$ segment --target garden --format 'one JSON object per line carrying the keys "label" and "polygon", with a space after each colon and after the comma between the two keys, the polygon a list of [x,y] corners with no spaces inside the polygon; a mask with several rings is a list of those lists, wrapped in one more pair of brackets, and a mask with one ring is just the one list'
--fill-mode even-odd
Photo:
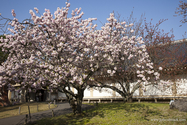
{"label": "garden", "polygon": [[[16,14],[13,8],[12,13],[13,19],[4,18],[0,13],[0,20],[5,20],[4,24],[8,31],[8,33],[2,35],[0,41],[1,55],[7,55],[1,60],[0,71],[0,90],[3,102],[7,107],[0,108],[5,117],[18,114],[9,114],[3,110],[12,110],[15,108],[16,113],[19,107],[10,106],[10,102],[8,102],[8,91],[15,91],[24,98],[31,93],[35,93],[40,90],[44,91],[50,95],[49,100],[51,101],[51,96],[59,92],[64,93],[74,113],[56,117],[44,119],[33,124],[127,124],[186,124],[186,113],[169,109],[169,104],[149,103],[132,103],[133,94],[138,90],[142,95],[147,91],[146,86],[157,87],[160,92],[164,92],[168,88],[172,91],[171,95],[181,94],[185,88],[184,85],[180,94],[176,92],[177,85],[175,81],[176,76],[187,69],[181,70],[186,62],[186,49],[180,55],[180,45],[170,50],[173,40],[173,34],[170,36],[162,31],[157,27],[166,20],[161,20],[155,25],[146,22],[140,22],[121,20],[116,17],[114,12],[110,14],[99,31],[94,23],[98,18],[94,18],[82,19],[84,14],[80,8],[73,9],[70,17],[69,13],[70,3],[67,1],[64,8],[57,8],[53,15],[49,9],[46,8],[42,16],[37,7],[29,11],[31,18],[20,21],[16,18]],[[101,103],[93,109],[82,112],[82,106],[84,95],[84,91],[88,88],[92,88],[100,90],[104,88],[111,90],[119,94],[123,99],[123,103]],[[34,112],[47,109],[41,109],[39,104],[32,103],[38,108],[31,110]],[[24,106],[20,105],[19,114],[26,114]],[[74,93],[73,87],[77,91]],[[39,97],[43,94],[39,92]],[[31,100],[28,97],[28,102]],[[169,56],[171,58],[164,58]]]}

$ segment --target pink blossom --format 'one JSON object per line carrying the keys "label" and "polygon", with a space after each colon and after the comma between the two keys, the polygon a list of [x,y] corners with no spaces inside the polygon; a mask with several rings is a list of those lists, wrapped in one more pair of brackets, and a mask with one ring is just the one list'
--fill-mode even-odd
{"label": "pink blossom", "polygon": [[121,60],[124,60],[124,57],[121,57]]}
{"label": "pink blossom", "polygon": [[34,9],[36,12],[37,14],[39,12],[37,8],[35,7]]}
{"label": "pink blossom", "polygon": [[131,59],[133,56],[131,53],[128,58],[129,59]]}
{"label": "pink blossom", "polygon": [[135,24],[132,23],[128,25],[130,26],[129,27],[133,26]]}
{"label": "pink blossom", "polygon": [[126,23],[125,21],[120,23],[123,25],[127,24]]}
{"label": "pink blossom", "polygon": [[144,44],[144,43],[141,39],[139,42],[140,44]]}
{"label": "pink blossom", "polygon": [[136,76],[138,77],[145,77],[141,74],[140,74],[138,75]]}
{"label": "pink blossom", "polygon": [[81,10],[81,9],[80,7],[77,11],[77,14],[79,14]]}
{"label": "pink blossom", "polygon": [[141,78],[143,79],[141,80],[146,81],[146,78],[144,77]]}
{"label": "pink blossom", "polygon": [[67,3],[66,7],[70,7],[70,3]]}
{"label": "pink blossom", "polygon": [[112,70],[107,70],[107,74],[108,72],[110,75],[111,71]]}
{"label": "pink blossom", "polygon": [[158,75],[158,72],[155,72],[154,74],[155,76]]}
{"label": "pink blossom", "polygon": [[130,25],[125,25],[125,27],[128,27]]}
{"label": "pink blossom", "polygon": [[133,30],[129,31],[132,33],[135,31]]}
{"label": "pink blossom", "polygon": [[12,9],[11,14],[12,12],[12,16],[16,17],[16,15],[14,9]]}
{"label": "pink blossom", "polygon": [[117,67],[114,67],[114,70],[117,70]]}
{"label": "pink blossom", "polygon": [[164,68],[160,67],[159,66],[159,70],[162,70]]}
{"label": "pink blossom", "polygon": [[142,82],[140,81],[142,80],[137,80],[138,83]]}

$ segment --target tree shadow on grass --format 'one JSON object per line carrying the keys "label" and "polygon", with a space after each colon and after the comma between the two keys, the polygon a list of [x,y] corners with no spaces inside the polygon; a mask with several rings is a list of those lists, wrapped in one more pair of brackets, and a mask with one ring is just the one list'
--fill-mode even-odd
{"label": "tree shadow on grass", "polygon": [[0,112],[12,110],[20,108],[18,107],[23,105],[21,104],[17,104],[15,105],[11,105],[4,107],[0,106]]}
{"label": "tree shadow on grass", "polygon": [[[17,109],[19,109],[19,107],[23,108],[21,107],[27,107],[28,105],[28,103],[26,102],[24,103],[19,103],[14,105],[10,105],[5,107],[0,106],[0,112],[12,110]],[[43,103],[30,102],[29,106],[30,104],[30,107],[33,106],[39,105]],[[43,104],[45,104],[44,102]]]}
{"label": "tree shadow on grass", "polygon": [[[51,125],[55,124],[56,125],[65,125],[69,124],[68,125],[72,123],[72,124],[76,124],[74,123],[77,122],[81,124],[83,124],[87,121],[88,121],[89,118],[93,117],[95,117],[93,116],[98,114],[93,114],[91,115],[88,113],[82,113],[84,114],[78,115],[73,115],[72,109],[70,108],[65,108],[65,109],[54,111],[54,116],[56,117],[52,117],[52,111],[49,113],[45,113],[33,115],[31,116],[32,118],[32,122],[31,122],[27,125],[36,125],[34,124],[38,125],[42,124]],[[82,107],[83,111],[88,110],[92,108],[93,108],[95,107],[88,105],[84,105],[83,103]],[[88,119],[83,119],[81,118],[85,117]],[[20,125],[24,123],[23,122],[19,124],[16,125]],[[89,116],[87,115],[88,114],[89,114]]]}

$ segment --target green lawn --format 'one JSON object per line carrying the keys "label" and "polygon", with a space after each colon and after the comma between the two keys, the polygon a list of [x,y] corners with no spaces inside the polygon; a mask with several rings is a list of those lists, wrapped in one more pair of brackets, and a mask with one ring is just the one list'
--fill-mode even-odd
{"label": "green lawn", "polygon": [[[21,107],[20,115],[27,114],[28,114],[28,103],[20,103],[22,104],[17,104],[13,106],[4,107],[0,106],[0,119],[2,118],[14,116],[19,115],[18,112],[19,114],[19,107]],[[46,102],[42,102],[36,103],[38,102],[34,102],[30,103],[30,109],[31,113],[34,113],[39,111],[49,110],[48,104]],[[50,109],[53,108],[57,107],[53,104],[51,104],[50,107]],[[38,106],[38,111],[37,110],[37,104]]]}
{"label": "green lawn", "polygon": [[169,109],[169,104],[155,103],[100,103],[98,107],[87,111],[84,111],[84,115],[75,115],[71,114],[63,115],[56,117],[43,119],[34,124],[35,125],[84,125],[82,124],[89,125],[128,125],[126,124],[135,125],[157,125],[161,124],[176,125],[187,125],[187,113],[185,112],[180,112],[176,110],[173,110]]}

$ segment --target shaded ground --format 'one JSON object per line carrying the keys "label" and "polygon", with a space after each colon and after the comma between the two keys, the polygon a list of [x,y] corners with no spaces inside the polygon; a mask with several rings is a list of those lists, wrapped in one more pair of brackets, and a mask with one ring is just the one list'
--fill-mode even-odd
{"label": "shaded ground", "polygon": [[[57,108],[53,108],[55,109],[39,112],[31,114],[31,122],[33,122],[37,120],[39,120],[43,118],[50,117],[52,117],[52,110],[53,110],[54,114],[54,116],[58,116],[63,114],[72,113],[72,111],[69,105],[69,103],[58,103],[57,106]],[[0,125],[20,125],[24,124],[25,120],[25,115],[18,115],[20,116],[16,116],[7,118],[0,119]],[[82,106],[83,110],[92,108],[93,106],[83,104]]]}
{"label": "shaded ground", "polygon": [[[18,103],[20,104],[12,105],[5,107],[0,106],[0,119],[8,117],[11,117],[21,115],[28,114],[28,107],[28,103]],[[39,112],[42,111],[49,110],[49,106],[47,102],[32,102],[29,104],[30,106],[30,111],[31,113],[35,113],[39,111]],[[55,108],[55,106],[56,105],[52,104],[50,106],[51,109]],[[20,111],[19,109],[20,107]]]}

